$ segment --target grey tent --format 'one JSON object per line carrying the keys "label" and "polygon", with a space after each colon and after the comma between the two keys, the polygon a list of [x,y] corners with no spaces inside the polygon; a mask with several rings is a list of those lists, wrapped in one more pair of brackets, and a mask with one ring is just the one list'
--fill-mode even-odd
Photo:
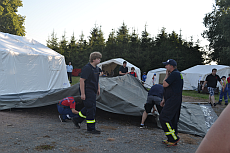
{"label": "grey tent", "polygon": [[[147,99],[148,92],[142,85],[140,81],[134,77],[130,75],[124,75],[126,76],[110,77],[100,77],[100,86],[101,94],[97,98],[97,107],[105,111],[120,114],[136,116],[141,116],[144,110],[144,105]],[[181,132],[202,136],[204,136],[210,127],[215,121],[217,117],[215,113],[211,107],[186,103],[182,103],[180,119],[179,120],[178,131]],[[4,103],[0,101],[0,110],[4,109],[15,108],[25,108],[36,107],[54,104],[56,103],[65,97],[69,96],[80,97],[79,88],[79,83],[75,85],[57,92],[47,94],[42,97],[25,101],[20,102],[8,103]]]}

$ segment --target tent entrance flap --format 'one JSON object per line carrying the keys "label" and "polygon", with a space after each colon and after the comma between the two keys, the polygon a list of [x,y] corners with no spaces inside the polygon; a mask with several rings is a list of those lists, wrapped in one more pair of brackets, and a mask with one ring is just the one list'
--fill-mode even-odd
{"label": "tent entrance flap", "polygon": [[159,84],[163,84],[163,81],[166,75],[167,74],[161,73],[163,74],[159,74]]}
{"label": "tent entrance flap", "polygon": [[118,64],[114,63],[112,63],[108,64],[102,65],[102,70],[106,72],[107,71],[109,73],[113,71],[114,71],[114,70]]}

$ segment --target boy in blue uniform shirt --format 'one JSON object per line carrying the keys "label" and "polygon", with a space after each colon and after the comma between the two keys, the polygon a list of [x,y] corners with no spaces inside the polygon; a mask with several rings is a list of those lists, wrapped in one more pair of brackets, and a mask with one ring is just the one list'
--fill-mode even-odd
{"label": "boy in blue uniform shirt", "polygon": [[142,81],[143,85],[146,80],[147,79],[146,72],[144,72],[142,77]]}
{"label": "boy in blue uniform shirt", "polygon": [[86,119],[87,127],[87,132],[89,133],[96,134],[100,134],[100,131],[96,130],[95,128],[95,124],[96,104],[96,94],[100,94],[99,78],[100,70],[97,66],[100,62],[100,60],[102,57],[101,53],[99,52],[92,52],[90,55],[89,59],[89,63],[84,66],[81,73],[80,83],[80,87],[81,99],[82,99],[84,104],[84,108],[79,112],[79,114],[74,117],[72,121],[74,121],[73,122],[77,128],[80,128],[79,122],[80,123],[85,119]]}

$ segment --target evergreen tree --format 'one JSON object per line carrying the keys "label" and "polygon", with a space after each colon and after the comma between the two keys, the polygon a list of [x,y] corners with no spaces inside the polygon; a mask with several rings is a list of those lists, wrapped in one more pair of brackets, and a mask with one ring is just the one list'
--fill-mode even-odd
{"label": "evergreen tree", "polygon": [[127,27],[124,22],[123,22],[122,26],[118,29],[117,34],[117,40],[116,38],[117,42],[116,40],[117,44],[117,48],[118,56],[121,57],[125,58],[128,54],[129,47],[130,35],[128,33],[129,31]]}
{"label": "evergreen tree", "polygon": [[119,57],[117,52],[116,39],[115,30],[112,29],[112,31],[109,35],[107,42],[106,40],[105,50],[104,48],[103,58],[105,61],[111,59],[118,57]]}
{"label": "evergreen tree", "polygon": [[104,47],[105,45],[105,41],[102,30],[101,31],[101,26],[100,28],[95,26],[92,30],[91,29],[89,40],[89,44],[91,48],[91,50],[90,48],[91,52],[96,51],[98,51],[102,53],[103,54]]}
{"label": "evergreen tree", "polygon": [[59,51],[58,48],[58,41],[57,43],[58,39],[54,31],[54,29],[51,35],[51,38],[48,37],[48,40],[46,41],[47,43],[47,47],[52,48],[50,49],[54,49],[53,50],[58,52]]}
{"label": "evergreen tree", "polygon": [[0,31],[3,32],[12,34],[21,36],[25,36],[25,28],[24,26],[25,16],[20,16],[22,15],[15,13],[18,12],[18,7],[22,7],[23,5],[21,0],[0,0]]}

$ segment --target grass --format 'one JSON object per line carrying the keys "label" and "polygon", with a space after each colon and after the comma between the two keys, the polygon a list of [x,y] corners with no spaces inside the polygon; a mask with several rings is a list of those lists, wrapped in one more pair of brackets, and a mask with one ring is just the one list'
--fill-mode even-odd
{"label": "grass", "polygon": [[[196,91],[187,90],[183,90],[182,95],[184,96],[188,96],[198,98],[205,99],[209,99],[209,94],[205,94],[199,93]],[[215,100],[218,101],[219,101],[219,94],[215,94],[214,97],[215,95]],[[224,98],[223,96],[223,100],[224,102]],[[228,101],[230,101],[229,99]]]}
{"label": "grass", "polygon": [[80,78],[79,76],[72,76],[72,81],[71,85],[74,85],[78,83]]}

